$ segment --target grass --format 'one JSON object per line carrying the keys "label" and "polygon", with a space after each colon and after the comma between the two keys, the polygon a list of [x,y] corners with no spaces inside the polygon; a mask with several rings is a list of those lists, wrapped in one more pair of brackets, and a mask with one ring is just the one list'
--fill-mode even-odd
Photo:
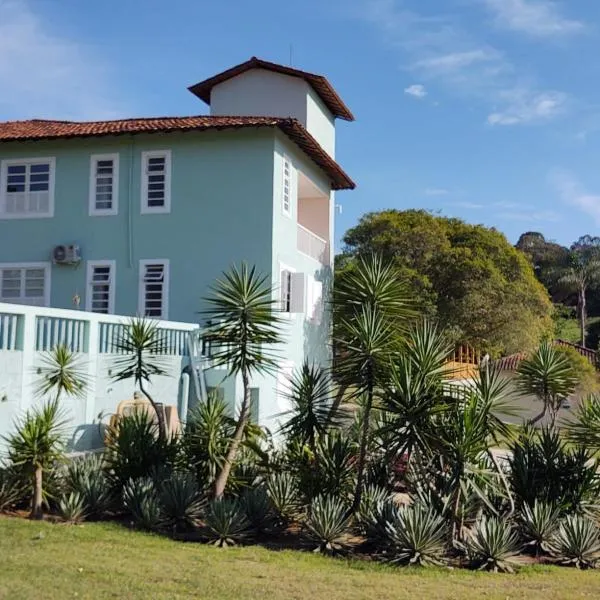
{"label": "grass", "polygon": [[547,600],[597,598],[600,585],[600,572],[581,572],[571,569],[545,566],[524,568],[516,575],[497,575],[465,571],[400,569],[373,563],[325,558],[308,552],[286,551],[275,552],[258,547],[219,549],[198,544],[177,542],[156,536],[127,530],[117,524],[89,523],[79,526],[32,522],[16,518],[0,517],[0,554],[3,563],[0,578],[0,599],[22,600],[42,597],[46,600],[85,599],[208,599],[215,600],[236,598],[269,600],[323,598],[330,600],[388,599],[495,600],[543,598]]}

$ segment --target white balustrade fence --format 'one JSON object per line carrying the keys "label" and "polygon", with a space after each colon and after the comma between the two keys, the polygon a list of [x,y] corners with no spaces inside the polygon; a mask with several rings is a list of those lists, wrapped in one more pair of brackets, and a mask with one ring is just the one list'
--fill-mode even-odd
{"label": "white balustrade fence", "polygon": [[304,254],[305,254],[325,265],[329,265],[329,246],[328,242],[311,231],[299,224],[297,226],[297,249]]}

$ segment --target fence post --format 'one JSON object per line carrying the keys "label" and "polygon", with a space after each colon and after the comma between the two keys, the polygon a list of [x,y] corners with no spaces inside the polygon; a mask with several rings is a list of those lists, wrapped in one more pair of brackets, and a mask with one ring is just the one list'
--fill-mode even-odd
{"label": "fence post", "polygon": [[96,394],[98,370],[99,340],[99,333],[100,325],[98,319],[89,319],[87,322],[88,333],[87,338],[87,387],[85,413],[85,423],[89,424],[93,423],[94,417]]}
{"label": "fence post", "polygon": [[22,320],[20,335],[20,346],[22,349],[22,376],[21,387],[20,410],[25,410],[29,408],[33,402],[35,371],[34,359],[36,352],[36,315],[33,311],[25,310],[21,316]]}

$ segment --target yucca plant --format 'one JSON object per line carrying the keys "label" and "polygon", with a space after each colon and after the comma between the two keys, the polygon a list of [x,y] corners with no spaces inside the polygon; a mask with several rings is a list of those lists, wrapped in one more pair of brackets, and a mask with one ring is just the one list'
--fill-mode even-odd
{"label": "yucca plant", "polygon": [[272,474],[267,480],[266,485],[268,496],[279,520],[281,524],[286,524],[293,520],[297,515],[299,508],[299,492],[296,480],[291,474],[284,472]]}
{"label": "yucca plant", "polygon": [[343,550],[342,538],[349,528],[349,519],[347,515],[348,506],[342,502],[339,498],[332,496],[325,496],[321,495],[314,498],[310,505],[305,525],[308,532],[309,537],[318,544],[314,552],[319,552],[327,554],[334,554]]}
{"label": "yucca plant", "polygon": [[365,532],[376,519],[380,507],[384,505],[390,498],[389,491],[382,487],[374,485],[366,485],[361,496],[361,502],[356,517],[357,522],[361,530]]}
{"label": "yucca plant", "polygon": [[191,474],[185,473],[175,473],[169,478],[163,481],[160,487],[159,498],[166,524],[177,531],[192,529],[197,526],[201,516],[203,505],[203,498],[195,477]]}
{"label": "yucca plant", "polygon": [[108,480],[103,469],[103,454],[90,454],[84,457],[72,460],[67,467],[65,478],[65,485],[67,489],[79,494],[85,503],[86,518],[101,518],[113,507],[114,497]]}
{"label": "yucca plant", "polygon": [[265,486],[261,485],[256,487],[246,489],[243,493],[240,499],[240,504],[245,515],[249,522],[252,529],[260,533],[266,531],[273,525],[275,516],[273,507]]}
{"label": "yucca plant", "polygon": [[496,517],[483,517],[468,534],[465,544],[467,555],[473,567],[482,570],[510,573],[514,572],[514,557],[518,554],[519,546],[517,533],[509,522]]}
{"label": "yucca plant", "polygon": [[156,530],[163,524],[163,516],[159,499],[155,489],[154,482],[149,478],[138,478],[140,479],[130,480],[123,486],[123,501],[125,509],[132,517],[136,526],[148,530]]}
{"label": "yucca plant", "polygon": [[64,423],[57,398],[41,406],[27,412],[23,419],[17,422],[15,432],[6,438],[10,461],[16,468],[22,471],[31,482],[32,491],[31,496],[31,508],[30,519],[41,519],[43,515],[43,503],[44,491],[43,482],[44,474],[48,474],[58,461],[62,460],[64,456],[64,442],[63,431]]}
{"label": "yucca plant", "polygon": [[26,494],[26,486],[17,472],[11,467],[0,467],[0,512],[11,509],[23,500]]}
{"label": "yucca plant", "polygon": [[444,564],[444,556],[449,533],[446,522],[430,508],[423,507],[417,504],[400,508],[395,519],[385,525],[391,548],[390,549],[391,562],[395,564],[422,566]]}
{"label": "yucca plant", "polygon": [[368,540],[383,548],[387,548],[391,542],[388,531],[388,525],[397,521],[399,514],[400,508],[396,502],[394,502],[392,498],[388,498],[385,502],[379,502],[374,511],[370,520],[366,526],[366,535]]}
{"label": "yucca plant", "polygon": [[209,503],[204,520],[207,532],[207,537],[211,540],[213,544],[219,547],[226,547],[236,545],[242,541],[247,537],[250,524],[239,502],[235,500],[222,498],[213,500]]}
{"label": "yucca plant", "polygon": [[549,552],[552,539],[557,528],[560,515],[560,510],[551,504],[540,502],[536,500],[532,506],[526,504],[522,507],[519,518],[519,530],[522,538],[526,546],[531,548],[537,556],[543,552]]}
{"label": "yucca plant", "polygon": [[83,521],[85,517],[85,502],[83,497],[77,492],[72,491],[58,500],[58,513],[65,522],[74,524]]}
{"label": "yucca plant", "polygon": [[563,564],[573,565],[580,569],[595,568],[600,558],[600,533],[597,525],[591,519],[578,515],[570,515],[561,521],[551,543],[551,549]]}

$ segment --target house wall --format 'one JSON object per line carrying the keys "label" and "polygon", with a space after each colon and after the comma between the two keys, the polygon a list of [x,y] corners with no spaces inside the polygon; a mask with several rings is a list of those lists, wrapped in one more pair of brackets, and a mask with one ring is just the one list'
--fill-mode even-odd
{"label": "house wall", "polygon": [[[158,134],[0,145],[0,159],[56,156],[55,210],[53,218],[0,220],[0,263],[48,261],[53,247],[59,244],[76,244],[81,245],[83,260],[79,267],[52,266],[50,304],[55,307],[73,308],[73,295],[81,296],[81,308],[85,306],[86,278],[86,260],[116,260],[116,294],[115,313],[134,314],[138,313],[140,259],[170,259],[169,320],[198,321],[202,298],[216,278],[233,263],[245,261],[267,272],[271,266],[272,193],[273,172],[273,131],[267,129],[241,132]],[[141,214],[141,154],[144,150],[172,149],[171,214]],[[119,153],[119,213],[114,216],[89,216],[88,205],[91,154]]]}
{"label": "house wall", "polygon": [[333,116],[313,88],[309,86],[307,98],[307,109],[306,126],[308,130],[319,142],[324,149],[333,157],[335,157],[335,121]]}

